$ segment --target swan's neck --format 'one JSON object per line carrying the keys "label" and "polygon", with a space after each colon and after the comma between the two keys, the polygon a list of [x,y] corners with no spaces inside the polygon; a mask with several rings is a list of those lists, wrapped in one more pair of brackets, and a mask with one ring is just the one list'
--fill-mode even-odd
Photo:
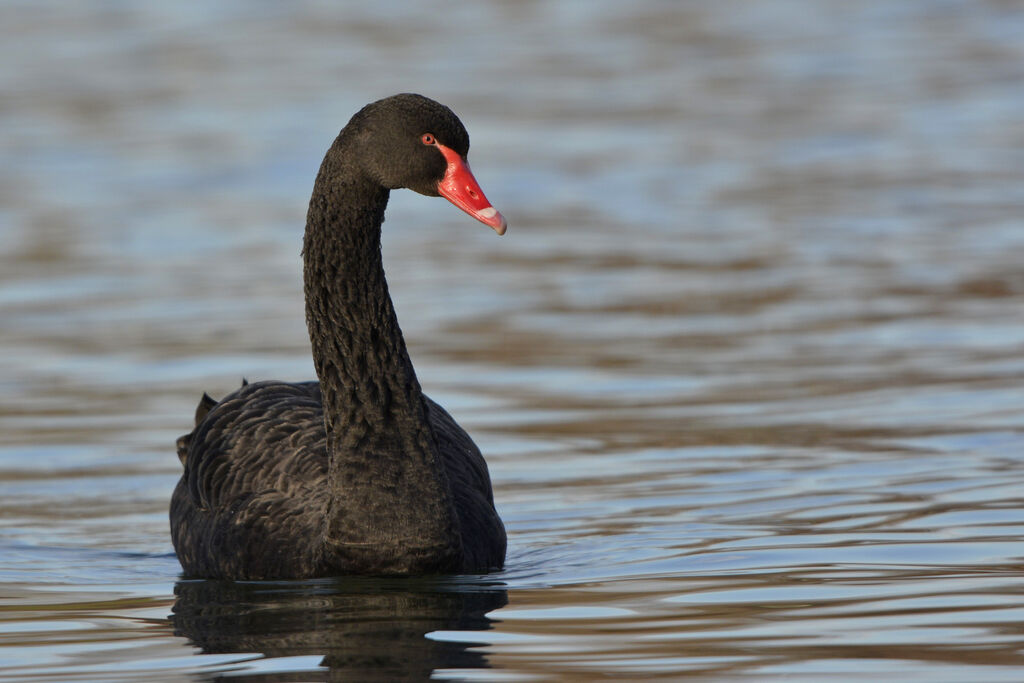
{"label": "swan's neck", "polygon": [[361,547],[386,563],[391,557],[396,569],[412,555],[456,553],[459,535],[446,474],[426,414],[426,406],[389,296],[381,258],[380,229],[389,192],[346,166],[346,156],[333,147],[321,167],[310,203],[303,253],[306,314],[316,371],[320,381],[330,456],[332,507],[327,529],[327,552],[336,552],[346,557],[359,555]]}

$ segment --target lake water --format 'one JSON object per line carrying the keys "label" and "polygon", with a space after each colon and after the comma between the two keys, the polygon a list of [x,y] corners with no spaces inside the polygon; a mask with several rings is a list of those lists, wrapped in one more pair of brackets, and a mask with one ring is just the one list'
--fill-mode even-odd
{"label": "lake water", "polygon": [[[0,679],[82,681],[459,679],[485,681],[702,676],[713,680],[1022,680],[1024,673],[1024,5],[1000,1],[808,2],[400,2],[367,3],[8,2],[0,14]],[[313,377],[303,317],[299,250],[308,194],[323,152],[351,114],[368,101],[400,91],[419,91],[452,106],[471,131],[476,178],[511,223],[501,240],[443,201],[395,192],[384,229],[389,282],[422,384],[466,426],[487,456],[510,543],[506,570],[495,575],[406,581],[352,580],[238,584],[181,580],[166,526],[168,499],[181,470],[173,449],[203,390],[219,397],[247,379]]]}

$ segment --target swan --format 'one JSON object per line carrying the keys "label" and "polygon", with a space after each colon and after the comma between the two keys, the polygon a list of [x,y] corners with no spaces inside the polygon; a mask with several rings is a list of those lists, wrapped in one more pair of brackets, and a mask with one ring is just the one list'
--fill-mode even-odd
{"label": "swan", "polygon": [[424,96],[405,93],[370,103],[354,115],[327,151],[315,181],[309,205],[302,253],[306,317],[317,381],[294,383],[275,381],[249,382],[217,402],[205,394],[196,409],[194,430],[178,439],[178,453],[184,469],[170,503],[171,538],[186,577],[249,580],[300,578],[356,574],[401,576],[444,573],[482,573],[503,567],[507,536],[495,507],[487,464],[471,438],[442,407],[424,395],[414,371],[387,287],[381,253],[381,226],[391,189],[406,188],[427,196],[442,196],[502,236],[507,221],[487,200],[467,164],[469,137],[459,118],[448,108]]}

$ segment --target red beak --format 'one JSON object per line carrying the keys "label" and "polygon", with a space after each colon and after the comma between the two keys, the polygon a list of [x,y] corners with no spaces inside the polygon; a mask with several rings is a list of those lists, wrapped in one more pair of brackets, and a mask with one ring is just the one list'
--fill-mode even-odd
{"label": "red beak", "polygon": [[473,217],[491,227],[499,235],[503,235],[507,228],[507,221],[488,201],[473,175],[466,160],[449,147],[437,143],[437,146],[447,160],[447,170],[438,185],[438,192],[455,205]]}

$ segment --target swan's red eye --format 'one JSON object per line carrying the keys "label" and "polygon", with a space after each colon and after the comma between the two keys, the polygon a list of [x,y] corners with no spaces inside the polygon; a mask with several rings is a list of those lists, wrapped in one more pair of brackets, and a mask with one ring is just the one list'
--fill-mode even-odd
{"label": "swan's red eye", "polygon": [[432,145],[436,144],[436,140],[433,135],[428,133],[421,136],[421,140],[423,144],[428,145]]}

